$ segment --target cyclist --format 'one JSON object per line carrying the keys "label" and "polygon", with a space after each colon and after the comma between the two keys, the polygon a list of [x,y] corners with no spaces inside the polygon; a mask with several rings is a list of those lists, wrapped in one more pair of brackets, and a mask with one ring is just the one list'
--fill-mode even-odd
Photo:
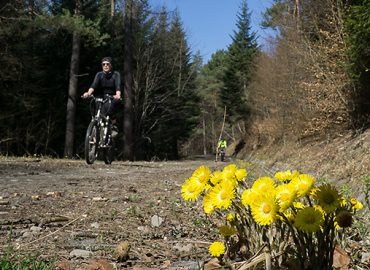
{"label": "cyclist", "polygon": [[[84,99],[94,94],[97,96],[108,95],[113,97],[112,103],[105,103],[102,110],[104,114],[114,118],[114,116],[120,104],[121,96],[121,81],[119,72],[113,70],[112,61],[112,57],[104,57],[101,62],[102,67],[102,71],[98,72],[95,76],[94,80],[89,89],[83,95]],[[112,119],[112,123],[115,124],[115,119]]]}
{"label": "cyclist", "polygon": [[218,155],[222,156],[221,157],[221,161],[224,161],[225,152],[226,152],[227,143],[225,139],[223,138],[221,138],[218,143],[218,147],[217,145],[218,151]]}

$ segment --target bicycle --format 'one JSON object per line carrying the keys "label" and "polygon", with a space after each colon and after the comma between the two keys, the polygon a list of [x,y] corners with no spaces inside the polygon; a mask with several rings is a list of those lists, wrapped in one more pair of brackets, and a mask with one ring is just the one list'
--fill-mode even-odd
{"label": "bicycle", "polygon": [[87,164],[93,164],[96,159],[97,159],[99,154],[102,154],[105,164],[111,164],[114,158],[114,142],[112,134],[112,123],[110,117],[105,115],[102,111],[103,105],[108,102],[111,104],[113,97],[109,95],[105,95],[104,97],[97,97],[91,96],[90,107],[91,116],[92,118],[87,129],[85,139],[85,159]]}
{"label": "bicycle", "polygon": [[224,147],[223,147],[219,149],[219,153],[221,160],[221,161],[225,161],[225,158],[226,152]]}

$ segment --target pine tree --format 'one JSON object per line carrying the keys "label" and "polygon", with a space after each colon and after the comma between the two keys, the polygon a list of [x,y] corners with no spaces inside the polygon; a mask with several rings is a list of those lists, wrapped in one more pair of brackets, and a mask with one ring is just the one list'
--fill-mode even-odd
{"label": "pine tree", "polygon": [[247,91],[251,78],[251,71],[253,67],[253,61],[258,51],[258,48],[255,33],[251,31],[250,20],[250,13],[248,12],[247,1],[243,0],[241,5],[240,12],[238,13],[236,26],[238,31],[234,31],[231,44],[228,48],[228,60],[227,67],[224,78],[224,87],[221,92],[220,97],[223,105],[227,107],[228,114],[231,118],[230,121],[235,122],[248,116],[247,103]]}

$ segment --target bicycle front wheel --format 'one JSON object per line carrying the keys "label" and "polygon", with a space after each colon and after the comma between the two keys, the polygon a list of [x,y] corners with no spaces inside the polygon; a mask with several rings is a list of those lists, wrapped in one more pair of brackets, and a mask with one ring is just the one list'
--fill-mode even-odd
{"label": "bicycle front wheel", "polygon": [[104,160],[105,164],[111,164],[114,159],[115,152],[114,147],[113,145],[110,146],[104,149],[104,153],[103,151],[104,156]]}
{"label": "bicycle front wheel", "polygon": [[107,147],[104,148],[103,151],[104,160],[105,164],[111,164],[114,159],[115,155],[115,143],[114,139],[111,135],[111,128],[109,129],[109,133],[107,136],[108,138]]}
{"label": "bicycle front wheel", "polygon": [[96,121],[91,121],[87,129],[85,140],[85,159],[87,164],[93,164],[96,158],[97,158],[99,138],[98,125]]}

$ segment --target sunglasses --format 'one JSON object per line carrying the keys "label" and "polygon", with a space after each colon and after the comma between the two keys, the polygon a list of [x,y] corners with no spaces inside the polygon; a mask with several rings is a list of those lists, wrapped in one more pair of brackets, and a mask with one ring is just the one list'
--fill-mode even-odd
{"label": "sunglasses", "polygon": [[102,63],[102,66],[109,66],[111,64],[109,63]]}

